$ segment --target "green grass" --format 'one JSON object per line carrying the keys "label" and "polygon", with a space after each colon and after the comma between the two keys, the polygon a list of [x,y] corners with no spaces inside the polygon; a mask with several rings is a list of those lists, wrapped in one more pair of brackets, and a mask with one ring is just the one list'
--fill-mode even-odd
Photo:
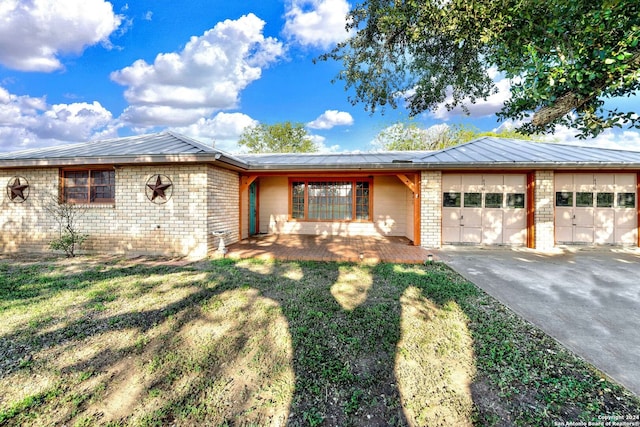
{"label": "green grass", "polygon": [[445,266],[437,263],[425,266],[217,260],[174,266],[157,263],[84,257],[76,260],[57,259],[34,262],[0,261],[0,425],[107,425],[111,426],[202,425],[354,425],[549,425],[570,421],[597,421],[599,416],[640,414],[639,400]]}

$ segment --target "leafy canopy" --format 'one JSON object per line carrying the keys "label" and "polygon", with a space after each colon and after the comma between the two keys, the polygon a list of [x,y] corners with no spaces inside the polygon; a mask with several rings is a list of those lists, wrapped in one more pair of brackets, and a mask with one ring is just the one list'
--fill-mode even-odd
{"label": "leafy canopy", "polygon": [[374,111],[406,101],[413,116],[429,110],[446,101],[448,109],[486,97],[496,90],[489,70],[497,70],[512,81],[511,98],[498,114],[501,119],[511,119],[525,123],[520,130],[527,133],[554,131],[556,125],[563,124],[582,130],[581,136],[595,136],[606,128],[614,126],[640,127],[638,114],[606,109],[605,98],[634,95],[640,87],[640,2],[635,0],[366,0],[353,7],[348,16],[348,28],[353,36],[319,59],[334,59],[343,62],[343,69],[338,76],[354,94],[350,99],[352,103],[363,102],[367,110]]}
{"label": "leafy canopy", "polygon": [[245,129],[238,142],[240,146],[247,147],[250,153],[305,153],[318,151],[318,147],[312,141],[307,131],[302,123],[292,123],[287,121],[283,123],[278,123],[270,125],[266,124],[260,124],[256,126]]}
{"label": "leafy canopy", "polygon": [[410,121],[396,123],[380,131],[372,143],[373,149],[381,151],[423,151],[438,150],[457,145],[485,136],[533,140],[534,138],[511,129],[505,129],[498,131],[481,131],[477,128],[461,125],[451,127],[445,124],[436,125],[426,129],[420,127],[415,123]]}

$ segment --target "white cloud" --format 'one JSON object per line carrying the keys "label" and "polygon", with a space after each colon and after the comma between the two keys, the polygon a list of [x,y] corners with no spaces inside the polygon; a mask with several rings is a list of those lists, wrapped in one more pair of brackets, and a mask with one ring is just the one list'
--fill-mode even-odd
{"label": "white cloud", "polygon": [[321,115],[313,121],[308,123],[307,126],[312,129],[330,129],[336,126],[349,126],[354,123],[354,119],[348,112],[344,112],[335,110],[327,110]]}
{"label": "white cloud", "polygon": [[640,131],[632,130],[607,129],[594,138],[580,139],[576,136],[579,132],[575,129],[564,126],[557,126],[554,134],[544,135],[544,141],[575,145],[584,145],[602,148],[609,148],[640,151]]}
{"label": "white cloud", "polygon": [[350,7],[346,0],[288,0],[286,6],[284,33],[287,37],[303,45],[323,48],[327,48],[346,39],[348,34],[345,28],[347,15]]}
{"label": "white cloud", "polygon": [[0,150],[9,151],[47,146],[63,143],[84,141],[98,137],[111,137],[116,136],[117,124],[113,121],[112,114],[97,102],[48,105],[45,98],[36,98],[11,94],[5,89],[0,86]]}
{"label": "white cloud", "polygon": [[[485,99],[477,99],[473,105],[468,99],[465,103],[468,110],[468,116],[475,118],[485,117],[493,115],[503,108],[505,102],[511,97],[510,86],[511,88],[511,81],[505,78],[494,69],[490,69],[489,76],[493,79],[498,92],[491,95]],[[431,111],[429,115],[435,119],[447,121],[457,116],[467,116],[467,114],[459,105],[451,110],[447,110],[446,105],[453,101],[452,90],[449,88],[447,92],[447,98],[438,107]]]}
{"label": "white cloud", "polygon": [[109,46],[109,37],[120,25],[122,17],[114,14],[112,4],[103,0],[40,0],[36,1],[14,0],[1,0],[0,9],[0,63],[9,68],[25,71],[34,71],[49,72],[63,68],[58,56],[64,53],[80,54],[86,47],[102,42]]}
{"label": "white cloud", "polygon": [[206,143],[210,141],[215,144],[216,148],[232,153],[241,151],[237,143],[240,136],[247,127],[253,126],[257,126],[259,122],[244,114],[240,113],[227,113],[221,112],[211,119],[201,118],[190,126],[172,128],[177,132]]}
{"label": "white cloud", "polygon": [[181,52],[158,54],[153,64],[149,64],[143,60],[137,60],[132,65],[111,74],[112,80],[126,87],[125,97],[130,104],[120,119],[135,126],[150,126],[163,125],[186,126],[217,111],[237,107],[240,92],[252,82],[260,78],[262,70],[283,55],[282,43],[273,38],[265,38],[262,33],[265,22],[251,13],[236,20],[225,20],[199,37],[192,37]]}
{"label": "white cloud", "polygon": [[[543,141],[563,144],[587,146],[602,148],[609,148],[627,150],[640,151],[640,131],[632,129],[623,130],[619,129],[607,129],[594,138],[580,139],[576,136],[580,133],[575,129],[564,126],[556,126],[555,133],[551,133],[541,136]],[[503,123],[492,131],[497,132],[516,129],[524,123],[524,121],[514,121],[510,120]]]}
{"label": "white cloud", "polygon": [[313,134],[309,134],[308,136],[311,141],[317,148],[317,152],[322,153],[327,153],[338,152],[340,148],[338,144],[330,146],[326,145],[326,138],[322,136]]}

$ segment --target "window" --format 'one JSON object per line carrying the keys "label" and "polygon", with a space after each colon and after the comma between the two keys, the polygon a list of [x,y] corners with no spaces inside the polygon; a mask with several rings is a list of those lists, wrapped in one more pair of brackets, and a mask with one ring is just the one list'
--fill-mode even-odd
{"label": "window", "polygon": [[520,209],[524,209],[525,205],[525,194],[523,193],[507,193],[506,206],[508,208]]}
{"label": "window", "polygon": [[370,211],[371,203],[370,199],[372,183],[371,179],[364,179],[348,180],[340,179],[338,180],[291,180],[291,219],[315,221],[369,221],[371,217]]}
{"label": "window", "polygon": [[467,208],[476,207],[481,207],[482,199],[482,193],[465,193],[464,196],[464,207],[469,207]]}
{"label": "window", "polygon": [[596,203],[597,207],[604,208],[609,208],[613,207],[614,199],[614,193],[608,192],[604,192],[602,193],[598,193]]}
{"label": "window", "polygon": [[618,207],[625,208],[634,208],[635,206],[635,193],[618,193],[617,202]]}
{"label": "window", "polygon": [[501,193],[486,193],[485,196],[485,208],[502,208],[503,198],[503,194]]}
{"label": "window", "polygon": [[589,192],[576,192],[576,207],[593,207],[593,193]]}
{"label": "window", "polygon": [[461,193],[457,192],[445,192],[443,195],[443,207],[460,207],[461,205]]}
{"label": "window", "polygon": [[571,192],[564,191],[560,192],[556,192],[556,206],[559,207],[572,207],[573,205],[573,193]]}
{"label": "window", "polygon": [[63,201],[70,203],[113,203],[115,199],[115,170],[69,170],[62,172],[62,177]]}

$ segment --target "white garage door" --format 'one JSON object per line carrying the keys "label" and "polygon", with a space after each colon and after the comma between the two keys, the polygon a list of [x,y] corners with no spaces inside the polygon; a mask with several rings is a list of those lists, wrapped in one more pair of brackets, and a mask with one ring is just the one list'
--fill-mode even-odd
{"label": "white garage door", "polygon": [[565,174],[555,173],[555,221],[556,243],[561,244],[600,244],[637,245],[636,174],[632,173],[604,174]]}
{"label": "white garage door", "polygon": [[525,245],[527,236],[526,211],[526,174],[445,174],[442,179],[443,193],[443,244],[492,244]]}

